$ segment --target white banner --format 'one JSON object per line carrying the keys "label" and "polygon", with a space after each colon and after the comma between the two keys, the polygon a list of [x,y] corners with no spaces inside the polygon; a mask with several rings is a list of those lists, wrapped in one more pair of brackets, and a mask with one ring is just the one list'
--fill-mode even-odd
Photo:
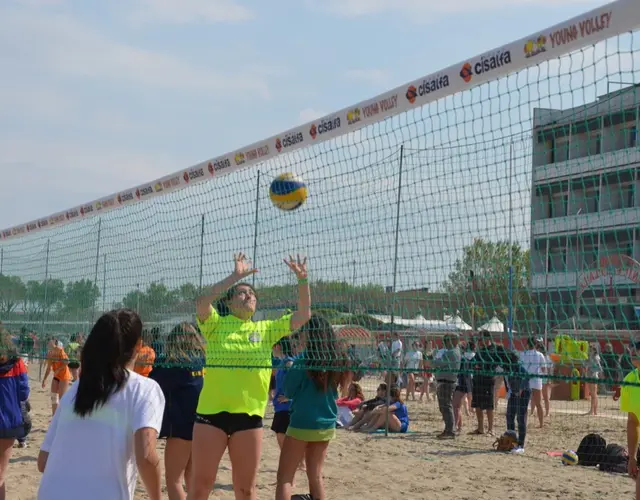
{"label": "white banner", "polygon": [[13,239],[35,232],[69,223],[179,190],[191,185],[211,181],[216,177],[256,165],[270,158],[331,139],[436,100],[474,87],[551,59],[557,58],[575,50],[640,27],[640,0],[619,0],[560,24],[525,37],[512,43],[469,59],[380,95],[261,141],[145,184],[24,224],[3,230],[0,240]]}

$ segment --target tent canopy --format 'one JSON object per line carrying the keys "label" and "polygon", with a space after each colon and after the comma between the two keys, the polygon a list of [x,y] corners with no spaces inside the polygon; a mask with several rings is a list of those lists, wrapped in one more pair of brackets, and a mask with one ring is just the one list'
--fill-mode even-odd
{"label": "tent canopy", "polygon": [[458,330],[463,331],[471,331],[472,327],[465,322],[457,313],[456,315],[450,316],[444,315],[444,321],[449,324],[454,325]]}

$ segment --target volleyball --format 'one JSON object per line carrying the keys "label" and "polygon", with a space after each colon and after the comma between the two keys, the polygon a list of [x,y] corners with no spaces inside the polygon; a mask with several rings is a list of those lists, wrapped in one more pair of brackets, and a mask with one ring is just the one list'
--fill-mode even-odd
{"label": "volleyball", "polygon": [[275,178],[272,182],[270,188],[270,198],[273,204],[278,208],[282,210],[289,211],[295,210],[303,205],[307,197],[307,187],[303,180],[291,173],[284,173]]}
{"label": "volleyball", "polygon": [[577,465],[579,460],[578,456],[576,452],[572,450],[566,450],[562,455],[561,460],[564,465]]}

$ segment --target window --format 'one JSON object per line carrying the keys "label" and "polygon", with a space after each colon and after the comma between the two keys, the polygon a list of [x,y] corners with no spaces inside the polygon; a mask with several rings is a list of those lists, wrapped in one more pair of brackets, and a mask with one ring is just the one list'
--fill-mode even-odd
{"label": "window", "polygon": [[624,129],[625,137],[625,147],[628,148],[635,147],[637,144],[637,130],[636,126],[632,126]]}
{"label": "window", "polygon": [[601,148],[602,146],[601,141],[601,137],[599,132],[591,134],[589,138],[588,149],[588,155],[597,155],[601,154]]}

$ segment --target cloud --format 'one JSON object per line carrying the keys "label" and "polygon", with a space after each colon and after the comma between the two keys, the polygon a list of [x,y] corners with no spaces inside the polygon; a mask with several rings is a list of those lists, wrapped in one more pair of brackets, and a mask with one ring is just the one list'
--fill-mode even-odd
{"label": "cloud", "polygon": [[154,22],[175,24],[196,23],[240,22],[254,17],[253,11],[233,0],[137,0],[137,4],[133,8],[133,20],[140,22]]}
{"label": "cloud", "polygon": [[306,108],[299,112],[299,120],[300,124],[307,123],[319,118],[328,114],[324,111],[320,111],[309,108]]}
{"label": "cloud", "polygon": [[12,209],[0,211],[0,227],[4,228],[53,213],[151,180],[175,170],[179,165],[177,160],[173,160],[160,152],[142,151],[126,148],[114,148],[89,142],[67,142],[10,136],[0,140],[0,148],[3,152],[0,168],[3,178],[3,185],[13,187],[4,190],[2,204]]}
{"label": "cloud", "polygon": [[230,93],[245,90],[264,98],[270,96],[266,79],[256,70],[248,66],[248,72],[234,77],[232,72],[220,72],[205,64],[195,65],[172,55],[133,46],[110,39],[95,29],[63,14],[0,8],[0,56],[5,62],[5,68],[12,66],[20,71],[36,69],[44,71],[50,76],[57,76],[93,79],[103,82],[113,82],[127,85],[136,84],[150,88],[206,92],[210,96],[223,98]]}
{"label": "cloud", "polygon": [[[563,4],[603,4],[607,2],[600,0],[451,0],[444,2],[435,2],[431,0],[405,0],[402,5],[405,12],[411,13],[411,18],[416,21],[429,21],[440,15],[460,12],[469,13],[494,8],[515,7],[524,5],[535,4],[536,6],[545,5],[556,7]],[[398,2],[394,0],[324,0],[320,8],[342,17],[353,18],[377,14],[397,9]],[[306,3],[313,8],[318,8],[315,3],[310,2]]]}
{"label": "cloud", "polygon": [[353,80],[361,81],[374,86],[387,84],[388,80],[388,75],[386,71],[379,69],[352,69],[354,70],[349,70],[344,74],[348,79]]}

